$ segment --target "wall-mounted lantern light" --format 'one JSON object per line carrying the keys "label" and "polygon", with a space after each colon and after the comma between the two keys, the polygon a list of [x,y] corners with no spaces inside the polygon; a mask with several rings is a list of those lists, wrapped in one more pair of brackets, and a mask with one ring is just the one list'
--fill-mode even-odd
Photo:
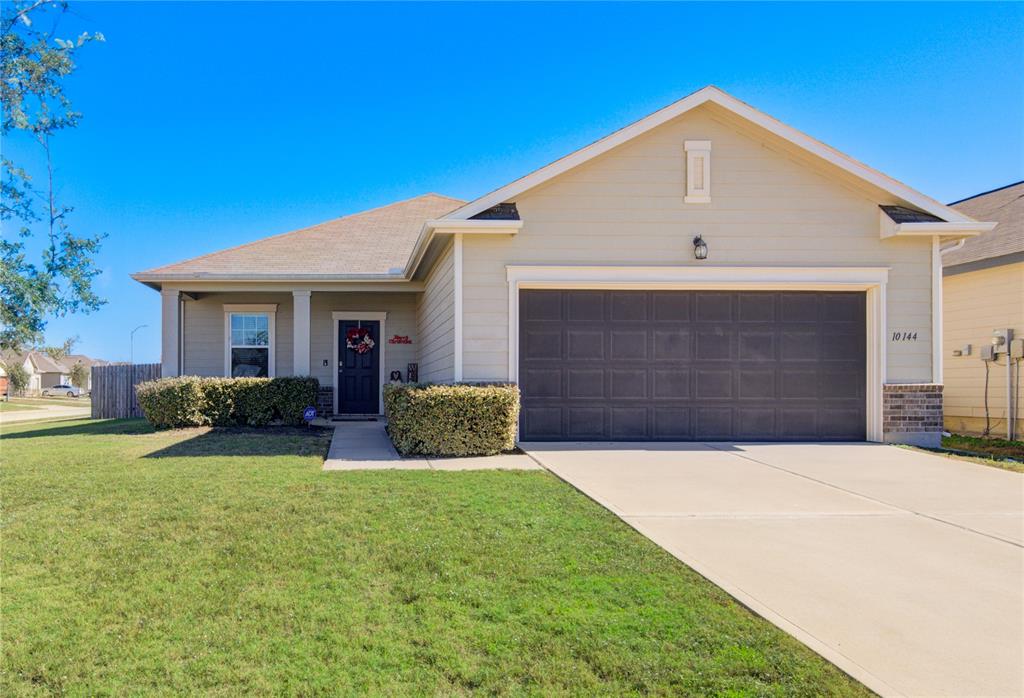
{"label": "wall-mounted lantern light", "polygon": [[708,254],[708,249],[707,245],[702,239],[701,235],[697,235],[693,240],[694,250],[694,255],[697,260],[703,260],[707,258]]}

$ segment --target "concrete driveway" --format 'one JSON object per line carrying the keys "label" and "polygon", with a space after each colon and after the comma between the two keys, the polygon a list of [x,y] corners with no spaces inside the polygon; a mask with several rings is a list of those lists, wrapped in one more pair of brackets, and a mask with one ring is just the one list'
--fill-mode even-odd
{"label": "concrete driveway", "polygon": [[1024,475],[914,451],[876,444],[696,444],[520,444],[535,459],[625,520],[630,525],[750,607],[883,695],[1022,696],[1024,685]]}

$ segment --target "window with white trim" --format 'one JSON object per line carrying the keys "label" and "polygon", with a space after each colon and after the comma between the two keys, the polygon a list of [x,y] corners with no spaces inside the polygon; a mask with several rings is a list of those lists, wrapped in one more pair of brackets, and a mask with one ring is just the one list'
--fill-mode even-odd
{"label": "window with white trim", "polygon": [[225,306],[226,339],[225,356],[225,374],[231,377],[272,377],[276,374],[274,368],[275,316],[274,310],[229,308]]}

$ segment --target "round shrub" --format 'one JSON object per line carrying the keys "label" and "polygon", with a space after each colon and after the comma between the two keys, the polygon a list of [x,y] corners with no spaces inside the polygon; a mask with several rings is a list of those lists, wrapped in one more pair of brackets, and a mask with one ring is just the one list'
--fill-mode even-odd
{"label": "round shrub", "polygon": [[514,448],[519,411],[519,391],[516,385],[439,385],[385,385],[384,398],[389,433],[397,450],[404,455],[464,456],[497,454]]}

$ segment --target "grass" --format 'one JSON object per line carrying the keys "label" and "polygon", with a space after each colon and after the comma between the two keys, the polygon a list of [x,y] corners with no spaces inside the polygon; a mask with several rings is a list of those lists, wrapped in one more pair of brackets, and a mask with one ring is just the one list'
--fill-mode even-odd
{"label": "grass", "polygon": [[963,452],[971,455],[965,456],[972,461],[1017,472],[1024,472],[1024,441],[985,437],[978,437],[956,434],[942,437],[942,448]]}
{"label": "grass", "polygon": [[36,410],[40,409],[39,407],[31,404],[26,404],[21,402],[11,401],[0,401],[0,412],[8,412],[30,410]]}
{"label": "grass", "polygon": [[327,443],[325,432],[273,430],[256,433],[195,430],[155,433],[140,421],[76,422],[10,428],[0,440],[3,542],[0,599],[3,623],[2,695],[148,693],[416,695],[437,694],[816,696],[868,694],[867,690],[789,636],[750,612],[600,507],[545,472],[378,471],[331,473],[320,470]]}
{"label": "grass", "polygon": [[35,406],[56,405],[89,407],[91,404],[91,399],[87,396],[76,398],[69,398],[65,396],[48,396],[46,397],[15,397],[11,399],[12,403]]}

